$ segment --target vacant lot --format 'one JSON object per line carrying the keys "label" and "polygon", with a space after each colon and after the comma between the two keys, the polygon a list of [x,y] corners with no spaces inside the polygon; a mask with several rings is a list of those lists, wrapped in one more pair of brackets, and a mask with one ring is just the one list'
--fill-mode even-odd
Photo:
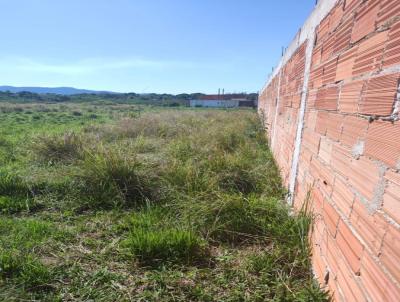
{"label": "vacant lot", "polygon": [[326,301],[326,296],[313,281],[310,269],[308,239],[310,218],[304,211],[293,217],[282,202],[285,193],[281,185],[278,172],[265,140],[263,130],[254,110],[225,111],[149,109],[126,105],[26,104],[0,104],[0,300],[9,301],[308,301]]}

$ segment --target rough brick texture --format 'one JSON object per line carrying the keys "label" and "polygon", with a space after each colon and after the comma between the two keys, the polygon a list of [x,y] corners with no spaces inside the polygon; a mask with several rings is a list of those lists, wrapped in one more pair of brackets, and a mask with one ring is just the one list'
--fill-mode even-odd
{"label": "rough brick texture", "polygon": [[[306,197],[311,196],[312,208],[316,218],[313,232],[311,236],[314,272],[321,285],[328,287],[335,301],[400,301],[400,86],[400,0],[394,0],[333,0],[320,0],[313,14],[301,31],[314,31],[309,35],[296,39],[261,92],[259,98],[259,112],[265,123],[270,145],[279,166],[285,186],[293,176],[296,184],[293,192],[294,208],[300,208]],[[294,154],[296,144],[300,144],[298,163]],[[318,18],[316,29],[308,24]],[[305,106],[304,119],[301,113],[302,101]],[[296,136],[297,128],[301,129],[301,137]],[[324,11],[323,6],[330,6]]]}

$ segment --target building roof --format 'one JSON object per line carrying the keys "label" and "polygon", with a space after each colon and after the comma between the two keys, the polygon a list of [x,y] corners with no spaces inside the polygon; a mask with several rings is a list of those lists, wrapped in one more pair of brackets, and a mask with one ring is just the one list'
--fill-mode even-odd
{"label": "building roof", "polygon": [[203,95],[198,98],[200,100],[214,100],[212,101],[219,100],[230,100],[237,99],[235,100],[242,99],[246,99],[246,96],[242,94],[223,94],[217,95],[219,94],[215,94],[213,95]]}

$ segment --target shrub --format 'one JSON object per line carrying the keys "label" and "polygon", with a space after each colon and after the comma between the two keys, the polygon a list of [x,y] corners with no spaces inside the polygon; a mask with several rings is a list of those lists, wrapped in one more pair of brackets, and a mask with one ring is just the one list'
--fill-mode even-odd
{"label": "shrub", "polygon": [[[279,174],[272,157],[265,147],[265,141],[254,139],[262,129],[248,125],[254,122],[247,122],[245,117],[236,120],[234,116],[222,118],[218,112],[206,112],[208,120],[203,122],[205,116],[201,115],[194,117],[190,115],[186,116],[180,120],[181,128],[186,129],[178,136],[172,139],[169,144],[168,153],[170,159],[165,174],[169,183],[182,188],[187,188],[187,192],[191,192],[209,190],[209,191],[222,190],[226,192],[248,194],[259,194],[264,193],[269,196],[278,196],[283,197],[283,191]],[[207,122],[207,129],[192,128],[200,122],[200,126]],[[212,124],[216,122],[218,126]],[[245,135],[246,130],[249,134]]]}

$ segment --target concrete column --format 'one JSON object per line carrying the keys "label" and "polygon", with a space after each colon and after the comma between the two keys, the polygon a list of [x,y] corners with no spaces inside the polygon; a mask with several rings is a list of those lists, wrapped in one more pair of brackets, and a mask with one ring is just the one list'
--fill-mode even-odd
{"label": "concrete column", "polygon": [[300,107],[298,116],[296,136],[295,143],[295,148],[292,160],[292,163],[289,181],[289,191],[288,202],[291,206],[293,204],[295,189],[296,180],[297,178],[299,161],[301,148],[302,136],[304,125],[304,119],[306,107],[306,102],[308,94],[308,86],[311,68],[312,56],[315,40],[315,28],[312,28],[308,36],[308,40],[306,48],[305,69],[303,85],[302,90]]}
{"label": "concrete column", "polygon": [[[276,126],[277,120],[278,110],[280,103],[280,89],[281,83],[282,71],[281,69],[279,73],[278,86],[278,91],[276,104],[276,108],[274,116],[273,127],[273,131],[271,135],[271,144],[270,148],[272,152],[273,152],[275,144],[276,130]],[[275,100],[270,100],[273,101]]]}

